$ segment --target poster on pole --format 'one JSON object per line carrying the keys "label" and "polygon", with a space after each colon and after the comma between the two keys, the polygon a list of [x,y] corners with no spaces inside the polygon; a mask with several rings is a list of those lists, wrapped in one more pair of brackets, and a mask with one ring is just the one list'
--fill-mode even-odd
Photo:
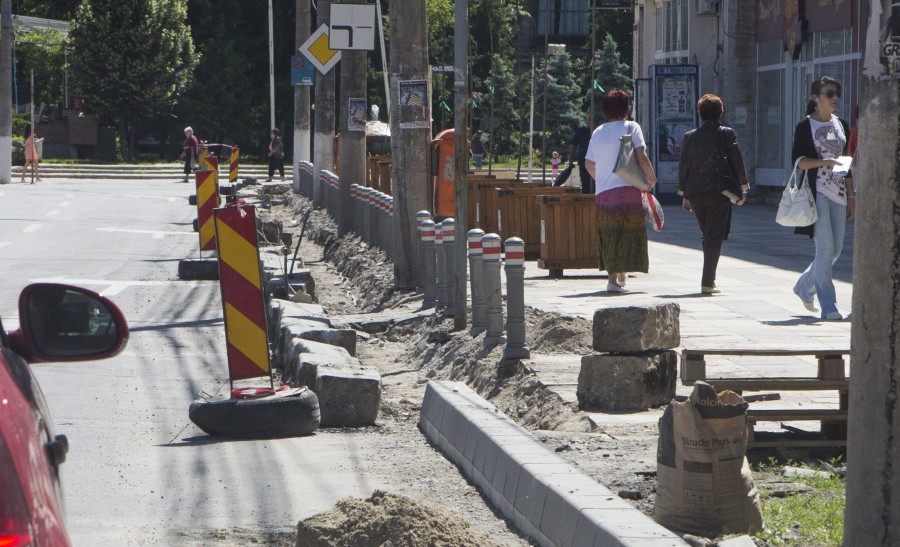
{"label": "poster on pole", "polygon": [[348,131],[359,131],[364,132],[366,129],[366,115],[367,107],[365,98],[349,98],[347,127],[348,125]]}
{"label": "poster on pole", "polygon": [[428,85],[426,80],[410,80],[408,81],[399,81],[399,128],[406,129],[430,128],[430,112],[428,96]]}

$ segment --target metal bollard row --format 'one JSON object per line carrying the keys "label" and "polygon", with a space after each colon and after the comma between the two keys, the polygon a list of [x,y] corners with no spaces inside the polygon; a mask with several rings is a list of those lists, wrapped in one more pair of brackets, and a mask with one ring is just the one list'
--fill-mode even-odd
{"label": "metal bollard row", "polygon": [[424,279],[423,286],[423,310],[437,307],[437,288],[436,269],[435,246],[435,223],[429,218],[421,223],[421,229],[420,234],[422,246]]}
{"label": "metal bollard row", "polygon": [[[422,224],[423,222],[432,220],[432,216],[430,212],[426,210],[419,210],[416,215],[416,222],[417,232],[420,242],[422,241]],[[424,290],[426,276],[425,278],[425,254],[422,245],[420,245],[419,256],[419,282],[418,284],[420,289]]]}
{"label": "metal bollard row", "polygon": [[488,233],[482,239],[482,252],[484,291],[485,298],[486,330],[486,343],[493,344],[502,340],[503,330],[503,324],[502,301],[500,271],[501,253],[501,237],[494,233]]}
{"label": "metal bollard row", "polygon": [[303,161],[298,162],[299,178],[299,185],[300,193],[312,200],[314,189],[314,180],[315,170],[314,166],[311,162]]}
{"label": "metal bollard row", "polygon": [[455,255],[455,219],[449,218],[442,221],[442,228],[443,250],[445,259],[446,299],[444,310],[446,315],[451,316],[455,316],[455,296],[454,285],[456,268],[454,259]]}
{"label": "metal bollard row", "polygon": [[472,306],[472,324],[471,333],[477,334],[485,330],[485,305],[483,279],[482,244],[482,239],[485,234],[483,230],[479,229],[472,229],[467,233],[468,250],[467,254],[469,262],[469,277],[471,290]]}
{"label": "metal bollard row", "polygon": [[435,246],[436,264],[437,286],[437,311],[443,312],[447,304],[448,296],[448,291],[446,269],[446,256],[443,241],[443,222],[435,224]]}

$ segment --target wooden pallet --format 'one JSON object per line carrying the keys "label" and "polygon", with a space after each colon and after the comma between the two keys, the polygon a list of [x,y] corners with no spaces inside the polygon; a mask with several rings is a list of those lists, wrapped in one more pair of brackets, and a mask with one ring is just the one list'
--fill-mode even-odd
{"label": "wooden pallet", "polygon": [[[821,349],[799,350],[771,349],[683,349],[681,359],[681,380],[684,385],[692,385],[701,379],[718,390],[731,390],[738,393],[767,391],[771,392],[790,391],[838,391],[839,408],[748,409],[748,446],[752,448],[798,446],[812,447],[831,446],[846,446],[846,436],[849,380],[846,376],[844,356],[849,355],[850,350]],[[706,360],[708,356],[734,357],[780,357],[815,356],[817,363],[816,377],[769,377],[763,376],[748,378],[708,378],[706,371]],[[806,421],[819,421],[823,438],[764,440],[755,438],[754,431],[755,424],[762,421],[779,422]]]}

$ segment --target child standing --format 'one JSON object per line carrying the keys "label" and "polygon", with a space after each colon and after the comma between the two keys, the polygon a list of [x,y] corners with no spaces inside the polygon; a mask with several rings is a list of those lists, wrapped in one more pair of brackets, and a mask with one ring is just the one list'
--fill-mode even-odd
{"label": "child standing", "polygon": [[551,158],[550,162],[552,166],[552,175],[554,181],[558,177],[559,171],[559,167],[561,160],[559,153],[556,151],[552,151]]}

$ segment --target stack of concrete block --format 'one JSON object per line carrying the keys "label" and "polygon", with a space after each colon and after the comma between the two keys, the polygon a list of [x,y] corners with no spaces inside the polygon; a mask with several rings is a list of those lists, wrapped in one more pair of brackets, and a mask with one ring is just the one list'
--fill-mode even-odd
{"label": "stack of concrete block", "polygon": [[332,327],[321,306],[310,304],[300,304],[273,299],[269,311],[270,339],[275,341],[276,357],[282,368],[282,382],[293,387],[306,386],[316,393],[321,408],[321,427],[356,427],[375,424],[380,406],[382,387],[380,374],[375,368],[363,366],[356,357],[356,332],[352,329],[337,329]]}
{"label": "stack of concrete block", "polygon": [[667,404],[674,398],[677,378],[677,352],[673,350],[680,346],[679,305],[672,303],[643,307],[625,307],[597,309],[593,319],[593,348],[601,353],[583,356],[578,382],[577,395],[579,406],[586,410],[615,411],[634,411]]}
{"label": "stack of concrete block", "polygon": [[288,355],[290,361],[286,362],[283,374],[283,381],[292,387],[307,386],[315,392],[319,399],[321,414],[321,427],[355,427],[375,424],[380,406],[382,384],[379,372],[375,368],[362,366],[357,358],[353,357],[343,347],[295,338],[289,344]]}

